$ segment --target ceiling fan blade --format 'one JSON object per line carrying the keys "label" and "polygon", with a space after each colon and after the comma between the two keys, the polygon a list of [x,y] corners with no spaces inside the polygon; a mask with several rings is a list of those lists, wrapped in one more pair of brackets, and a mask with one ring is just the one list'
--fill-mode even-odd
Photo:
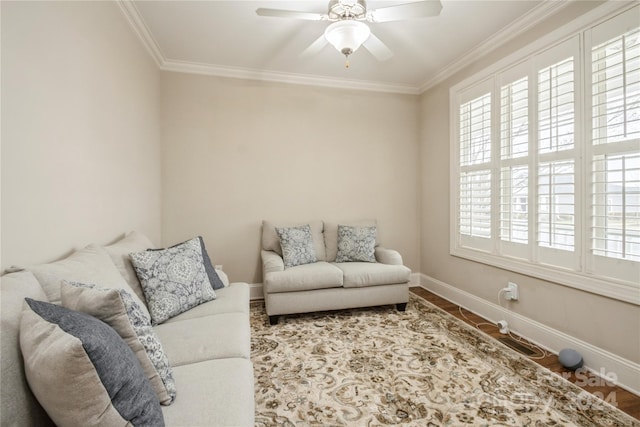
{"label": "ceiling fan blade", "polygon": [[363,45],[377,60],[381,61],[385,61],[389,59],[393,56],[393,52],[377,37],[372,33],[369,37],[363,44]]}
{"label": "ceiling fan blade", "polygon": [[385,22],[409,19],[424,17],[436,16],[440,14],[442,7],[440,0],[425,0],[404,4],[380,8],[371,11],[370,14],[372,22]]}
{"label": "ceiling fan blade", "polygon": [[260,16],[289,18],[307,20],[318,21],[326,19],[326,15],[316,13],[285,10],[278,9],[260,8],[256,9],[256,14]]}
{"label": "ceiling fan blade", "polygon": [[307,58],[317,54],[328,44],[327,40],[323,34],[304,50],[299,56],[301,58]]}

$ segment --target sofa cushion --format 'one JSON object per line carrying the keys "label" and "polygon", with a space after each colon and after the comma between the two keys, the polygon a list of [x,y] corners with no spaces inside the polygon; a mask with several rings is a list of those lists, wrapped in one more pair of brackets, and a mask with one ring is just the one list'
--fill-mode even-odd
{"label": "sofa cushion", "polygon": [[200,362],[206,360],[235,357],[250,358],[250,327],[248,313],[227,313],[216,315],[183,320],[178,322],[165,323],[154,328],[164,348],[175,371],[175,367],[187,364]]}
{"label": "sofa cushion", "polygon": [[25,362],[26,377],[34,394],[56,424],[65,426],[132,425],[164,426],[164,422],[158,399],[131,349],[113,329],[101,321],[86,314],[70,310],[60,306],[26,298],[27,308],[23,311],[20,328],[20,343]]}
{"label": "sofa cushion", "polygon": [[176,316],[166,321],[165,324],[183,320],[225,313],[249,313],[249,307],[250,293],[249,284],[238,282],[231,284],[227,287],[216,291],[216,299],[202,304]]}
{"label": "sofa cushion", "polygon": [[358,262],[350,262],[346,263],[335,263],[334,265],[343,272],[344,287],[349,288],[402,283],[407,283],[410,278],[410,269],[401,265],[391,265],[378,263]]}
{"label": "sofa cushion", "polygon": [[152,320],[152,324],[157,325],[200,304],[215,299],[216,295],[211,285],[204,261],[201,243],[199,238],[194,238],[178,245],[165,249],[131,253],[130,256],[137,275],[140,280]]}
{"label": "sofa cushion", "polygon": [[[338,250],[338,225],[354,226],[359,227],[376,227],[376,220],[370,219],[364,219],[366,220],[350,221],[341,221],[340,223],[326,222],[324,224],[324,239],[326,250],[326,260],[329,262],[335,262]],[[376,236],[376,246],[380,243],[378,234]]]}
{"label": "sofa cushion", "polygon": [[[77,251],[66,258],[52,263],[42,264],[27,267],[27,270],[31,271],[38,280],[43,288],[49,302],[60,305],[60,287],[63,280],[96,284],[106,288],[123,289],[131,290],[131,288],[119,272],[104,248],[96,245],[91,245]],[[137,302],[143,305],[146,312],[146,307],[136,295]]]}
{"label": "sofa cushion", "polygon": [[0,387],[3,391],[0,395],[0,425],[5,426],[35,425],[40,426],[53,426],[53,423],[31,392],[25,376],[24,363],[20,348],[19,336],[21,315],[25,298],[27,297],[38,300],[46,300],[46,296],[35,276],[29,270],[5,275],[0,278],[0,289],[1,293],[0,302],[0,365],[1,369],[0,378],[1,382]]}
{"label": "sofa cushion", "polygon": [[311,221],[304,223],[298,223],[274,222],[266,220],[262,222],[262,250],[271,251],[275,252],[282,257],[283,255],[279,239],[276,230],[277,227],[292,227],[309,224],[311,229],[311,233],[317,260],[322,261],[326,261],[326,256],[324,236],[323,234],[324,226],[323,221]]}
{"label": "sofa cushion", "polygon": [[332,264],[325,262],[316,262],[316,263],[297,266],[281,271],[275,271],[267,273],[264,282],[265,291],[271,293],[298,291],[316,289],[339,287],[343,285],[342,271]]}
{"label": "sofa cushion", "polygon": [[110,245],[103,247],[109,255],[121,274],[125,279],[131,288],[142,302],[146,303],[140,282],[136,274],[130,258],[129,254],[135,252],[140,252],[157,247],[143,234],[133,230],[121,239]]}
{"label": "sofa cushion", "polygon": [[72,283],[64,281],[61,288],[62,305],[69,309],[82,312],[94,317],[106,323],[114,329],[127,344],[135,354],[152,386],[161,404],[168,405],[175,399],[176,393],[175,383],[173,379],[171,367],[161,344],[152,328],[149,316],[143,312],[139,306],[133,299],[129,291],[102,288],[91,284]]}
{"label": "sofa cushion", "polygon": [[317,259],[311,235],[310,224],[294,227],[277,227],[276,230],[280,242],[285,269],[295,266],[317,262]]}
{"label": "sofa cushion", "polygon": [[174,426],[204,427],[217,426],[254,427],[254,389],[253,370],[250,360],[234,358],[226,359],[212,360],[176,367],[174,371],[177,381],[180,385],[180,396],[173,405],[162,408],[167,425]]}
{"label": "sofa cushion", "polygon": [[361,227],[342,225],[338,225],[338,251],[336,257],[336,262],[376,262],[375,254],[376,238],[377,232],[375,226],[367,227]]}

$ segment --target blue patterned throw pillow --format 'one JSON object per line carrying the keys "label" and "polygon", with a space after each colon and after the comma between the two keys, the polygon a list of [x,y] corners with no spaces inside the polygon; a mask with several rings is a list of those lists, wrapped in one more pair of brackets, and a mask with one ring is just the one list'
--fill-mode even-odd
{"label": "blue patterned throw pillow", "polygon": [[[207,273],[209,280],[214,291],[225,287],[225,286],[218,272],[213,265],[211,260],[205,247],[204,241],[202,237],[198,235],[197,239],[199,240],[201,248],[205,270]],[[147,251],[154,251],[163,250],[165,249],[147,249]],[[177,246],[182,245],[182,243],[170,247],[172,248]]]}
{"label": "blue patterned throw pillow", "polygon": [[338,249],[336,258],[336,262],[376,262],[375,256],[376,234],[376,226],[364,227],[338,225]]}
{"label": "blue patterned throw pillow", "polygon": [[213,300],[216,296],[209,279],[205,266],[201,244],[199,238],[194,238],[177,245],[166,249],[141,252],[130,254],[131,260],[142,287],[151,317],[153,326],[159,324],[198,305]]}
{"label": "blue patterned throw pillow", "polygon": [[151,325],[150,317],[133,298],[131,293],[124,289],[109,289],[97,285],[63,281],[61,288],[62,305],[67,308],[88,314],[106,323],[114,329],[128,345],[135,354],[152,386],[161,404],[168,405],[172,403],[176,396],[176,388],[171,366],[162,346]]}
{"label": "blue patterned throw pillow", "polygon": [[310,226],[309,224],[301,226],[284,228],[275,227],[278,235],[282,249],[284,264],[285,268],[317,262],[317,259],[312,238]]}

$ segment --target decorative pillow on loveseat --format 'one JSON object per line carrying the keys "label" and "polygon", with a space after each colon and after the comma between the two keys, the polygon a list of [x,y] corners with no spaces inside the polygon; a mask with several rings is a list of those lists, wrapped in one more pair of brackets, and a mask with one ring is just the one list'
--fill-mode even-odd
{"label": "decorative pillow on loveseat", "polygon": [[317,262],[317,259],[312,238],[310,224],[294,227],[276,227],[276,231],[278,235],[283,255],[283,259],[285,268]]}
{"label": "decorative pillow on loveseat", "polygon": [[71,426],[125,425],[146,426],[164,426],[163,414],[158,400],[135,355],[114,329],[94,317],[56,305],[26,298],[27,306],[22,314],[20,329],[20,344],[25,363],[25,373],[31,389],[52,420],[58,425]]}
{"label": "decorative pillow on loveseat", "polygon": [[201,238],[197,237],[167,249],[151,250],[130,254],[131,260],[142,286],[153,325],[159,324],[198,305],[212,300],[216,297],[205,266],[201,242]]}
{"label": "decorative pillow on loveseat", "polygon": [[336,257],[336,262],[376,262],[375,256],[376,234],[376,227],[362,227],[356,226],[338,225],[338,251]]}
{"label": "decorative pillow on loveseat", "polygon": [[79,311],[95,317],[111,326],[127,344],[135,354],[152,386],[161,404],[168,405],[172,403],[176,395],[176,389],[170,364],[161,344],[151,326],[150,318],[133,298],[131,293],[123,289],[109,289],[90,284],[86,284],[64,281],[61,288],[62,305],[69,309]]}

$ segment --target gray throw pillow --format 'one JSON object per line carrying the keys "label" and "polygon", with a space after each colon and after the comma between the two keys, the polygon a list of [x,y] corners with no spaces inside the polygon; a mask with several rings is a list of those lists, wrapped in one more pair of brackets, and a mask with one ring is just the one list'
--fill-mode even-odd
{"label": "gray throw pillow", "polygon": [[338,250],[336,258],[336,262],[376,262],[375,256],[376,234],[376,227],[365,227],[338,225]]}
{"label": "gray throw pillow", "polygon": [[200,243],[203,256],[204,265],[212,287],[215,290],[220,289],[225,287],[215,268],[212,263],[205,246],[203,238],[200,236],[198,236]]}
{"label": "gray throw pillow", "polygon": [[56,425],[72,426],[105,425],[164,426],[163,414],[158,400],[135,355],[114,329],[94,317],[53,304],[25,298],[27,306],[22,314],[20,330],[20,344],[25,363],[25,373],[31,390]]}
{"label": "gray throw pillow", "polygon": [[307,224],[302,226],[277,228],[276,229],[280,242],[282,248],[283,258],[285,268],[317,262],[317,259],[311,233],[310,225]]}
{"label": "gray throw pillow", "polygon": [[91,284],[63,281],[61,288],[62,305],[67,308],[88,314],[106,323],[114,329],[134,352],[153,388],[161,404],[168,405],[172,403],[176,395],[176,388],[171,366],[160,342],[152,327],[149,315],[143,311],[130,292],[123,289],[110,289]]}
{"label": "gray throw pillow", "polygon": [[131,260],[144,292],[153,325],[159,324],[198,305],[215,299],[216,295],[211,284],[205,267],[200,238],[194,238],[175,246],[160,250],[152,250],[130,254]]}

